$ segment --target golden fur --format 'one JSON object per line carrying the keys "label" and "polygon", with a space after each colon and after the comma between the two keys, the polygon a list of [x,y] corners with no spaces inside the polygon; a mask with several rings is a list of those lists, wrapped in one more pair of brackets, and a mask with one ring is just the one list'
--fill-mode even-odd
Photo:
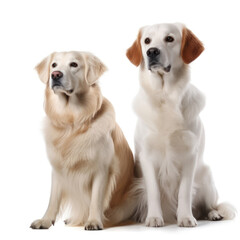
{"label": "golden fur", "polygon": [[[70,216],[66,223],[72,225],[81,225],[85,224],[85,229],[90,230],[103,228],[103,223],[109,225],[128,219],[135,209],[128,209],[119,218],[114,215],[114,223],[110,217],[112,209],[117,208],[125,201],[129,198],[129,193],[133,178],[133,171],[134,163],[132,153],[124,136],[121,130],[115,121],[115,115],[113,107],[109,101],[102,96],[100,89],[96,81],[106,69],[99,59],[89,53],[77,52],[68,52],[66,53],[53,53],[42,61],[36,68],[40,78],[46,84],[45,97],[45,109],[47,116],[45,124],[45,136],[48,156],[53,169],[52,180],[52,190],[48,209],[42,219],[34,221],[31,226],[33,228],[49,228],[55,220],[61,206],[70,206],[71,211]],[[52,87],[51,73],[56,69],[63,72],[64,76],[62,82],[66,82],[60,90]],[[71,78],[71,86],[75,86],[73,93],[69,94],[65,89],[69,84]],[[77,62],[79,69],[74,69],[68,66],[71,61]],[[58,66],[54,70],[51,66],[52,62],[57,62]],[[104,217],[107,211],[108,218]]]}

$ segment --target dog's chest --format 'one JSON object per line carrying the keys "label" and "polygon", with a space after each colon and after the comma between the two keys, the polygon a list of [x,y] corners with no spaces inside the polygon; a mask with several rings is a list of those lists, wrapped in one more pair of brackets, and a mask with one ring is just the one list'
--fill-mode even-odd
{"label": "dog's chest", "polygon": [[82,165],[90,164],[91,159],[94,159],[95,156],[93,156],[94,151],[91,151],[92,146],[91,141],[87,139],[86,135],[82,134],[78,131],[74,132],[70,129],[62,130],[56,129],[49,124],[45,130],[45,135],[47,151],[49,159],[53,167],[57,170],[71,170],[73,171],[77,169],[79,170]]}
{"label": "dog's chest", "polygon": [[183,116],[179,104],[173,99],[169,98],[166,93],[162,92],[157,98],[153,100],[145,94],[139,92],[134,101],[134,109],[140,119],[151,129],[156,133],[158,132],[162,137],[167,136],[175,131],[183,128]]}

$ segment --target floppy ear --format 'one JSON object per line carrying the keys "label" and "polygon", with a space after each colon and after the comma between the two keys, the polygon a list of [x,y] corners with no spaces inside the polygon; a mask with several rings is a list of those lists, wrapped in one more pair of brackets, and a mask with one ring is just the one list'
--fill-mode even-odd
{"label": "floppy ear", "polygon": [[47,83],[49,79],[50,63],[50,62],[52,58],[52,54],[42,60],[35,68],[38,74],[41,81],[46,84]]}
{"label": "floppy ear", "polygon": [[107,69],[107,67],[95,56],[89,53],[88,53],[84,59],[85,63],[85,77],[86,81],[89,85],[93,85],[98,79]]}
{"label": "floppy ear", "polygon": [[138,36],[134,43],[132,45],[127,51],[126,54],[128,58],[135,66],[139,66],[142,60],[142,56],[141,41],[140,43],[141,39],[141,31],[139,31]]}
{"label": "floppy ear", "polygon": [[204,47],[202,43],[190,30],[185,27],[184,27],[182,31],[182,37],[181,54],[182,58],[184,62],[184,63],[188,64],[195,60],[203,51],[204,49]]}

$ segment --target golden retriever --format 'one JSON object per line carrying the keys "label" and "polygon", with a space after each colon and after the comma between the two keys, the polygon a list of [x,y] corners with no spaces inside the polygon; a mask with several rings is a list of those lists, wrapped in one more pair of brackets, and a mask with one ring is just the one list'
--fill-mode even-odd
{"label": "golden retriever", "polygon": [[109,101],[102,96],[97,80],[103,74],[106,69],[105,65],[94,55],[84,52],[62,52],[60,53],[52,53],[37,65],[36,69],[42,82],[46,84],[45,97],[45,111],[47,116],[45,122],[45,136],[47,152],[52,168],[52,183],[50,200],[46,212],[42,218],[33,222],[30,228],[37,229],[47,229],[54,224],[60,208],[70,206],[70,218],[66,220],[66,224],[73,225],[85,225],[85,230],[98,230],[103,229],[103,224],[115,224],[128,218],[134,211],[134,204],[125,204],[126,209],[120,209],[130,197],[130,190],[133,179],[134,164],[132,152],[121,130],[115,120],[115,115],[113,107]]}

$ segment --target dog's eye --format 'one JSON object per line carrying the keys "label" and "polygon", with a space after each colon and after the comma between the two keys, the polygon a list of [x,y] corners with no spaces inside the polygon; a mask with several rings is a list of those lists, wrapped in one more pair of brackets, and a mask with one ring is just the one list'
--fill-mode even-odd
{"label": "dog's eye", "polygon": [[150,44],[151,40],[150,38],[147,38],[144,40],[145,44]]}
{"label": "dog's eye", "polygon": [[70,67],[74,67],[74,68],[78,67],[78,64],[75,62],[71,62],[70,65]]}
{"label": "dog's eye", "polygon": [[174,38],[170,36],[167,36],[165,39],[166,42],[173,42],[174,40]]}
{"label": "dog's eye", "polygon": [[52,62],[52,68],[55,68],[57,65],[58,64],[54,62],[53,64]]}

